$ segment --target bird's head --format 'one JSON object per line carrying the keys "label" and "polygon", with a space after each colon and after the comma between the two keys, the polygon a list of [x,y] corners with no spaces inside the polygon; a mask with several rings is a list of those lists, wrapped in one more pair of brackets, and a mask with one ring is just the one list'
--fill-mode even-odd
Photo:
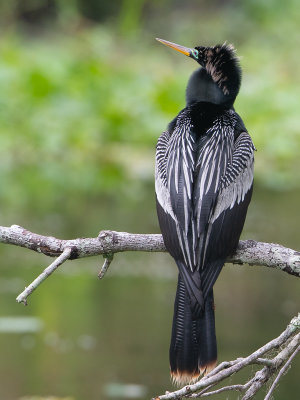
{"label": "bird's head", "polygon": [[[206,73],[203,74],[203,71],[199,71],[199,73],[192,76],[193,82],[189,82],[199,86],[198,90],[205,89],[199,83],[204,80],[209,83],[210,79],[216,87],[216,91],[215,95],[219,99],[223,98],[221,102],[233,103],[239,91],[241,80],[241,68],[233,46],[229,44],[217,45],[213,47],[198,46],[194,48],[189,48],[161,39],[156,39],[171,48],[195,60],[204,68]],[[189,90],[193,91],[192,86]]]}

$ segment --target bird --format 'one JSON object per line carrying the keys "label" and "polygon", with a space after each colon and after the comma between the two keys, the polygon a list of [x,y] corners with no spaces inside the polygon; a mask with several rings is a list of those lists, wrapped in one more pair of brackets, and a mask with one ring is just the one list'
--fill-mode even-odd
{"label": "bird", "polygon": [[178,280],[175,300],[169,356],[171,377],[177,385],[192,383],[210,372],[217,365],[217,346],[215,326],[215,309],[213,287],[227,258],[235,252],[244,224],[253,189],[253,175],[255,146],[241,118],[234,108],[234,103],[240,89],[242,73],[240,63],[233,45],[225,43],[210,47],[200,46],[189,48],[158,38],[158,41],[196,61],[200,66],[192,74],[188,82],[186,92],[186,105],[170,123],[157,140],[155,162],[155,181],[156,205],[159,224],[166,249],[174,259],[178,268]]}

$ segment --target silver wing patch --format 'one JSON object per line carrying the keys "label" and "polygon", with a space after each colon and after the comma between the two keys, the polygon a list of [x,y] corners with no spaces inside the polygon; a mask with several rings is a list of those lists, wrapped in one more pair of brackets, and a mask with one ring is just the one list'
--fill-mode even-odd
{"label": "silver wing patch", "polygon": [[221,213],[227,209],[232,209],[234,205],[239,203],[244,200],[245,196],[252,186],[253,180],[254,156],[254,152],[255,148],[248,133],[242,132],[236,140],[231,163],[228,164],[225,174],[222,178],[218,199],[211,221],[212,223],[219,217]]}
{"label": "silver wing patch", "polygon": [[186,265],[192,269],[193,264],[193,256],[192,252],[193,244],[189,239],[190,233],[193,229],[192,224],[192,193],[194,177],[194,148],[195,144],[194,139],[191,133],[192,127],[190,118],[183,114],[178,120],[175,128],[169,142],[166,157],[167,157],[166,166],[167,187],[170,194],[171,205],[176,219],[176,231],[184,259]]}
{"label": "silver wing patch", "polygon": [[169,144],[170,136],[169,132],[165,130],[159,138],[156,148],[155,178],[155,189],[157,200],[165,212],[171,216],[175,222],[176,218],[173,211],[170,198],[170,193],[167,187],[166,165],[167,163],[167,152]]}

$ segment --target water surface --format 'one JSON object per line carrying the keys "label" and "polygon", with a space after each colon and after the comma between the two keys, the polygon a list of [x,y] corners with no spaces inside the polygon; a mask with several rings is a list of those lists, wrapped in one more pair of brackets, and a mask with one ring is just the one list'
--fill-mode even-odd
{"label": "water surface", "polygon": [[[168,254],[127,253],[116,255],[109,272],[102,282],[96,276],[103,260],[99,257],[69,262],[44,283],[30,298],[28,308],[15,303],[15,297],[51,259],[25,250],[2,245],[2,257],[0,291],[0,400],[19,400],[26,396],[52,396],[77,400],[115,399],[130,398],[146,399],[172,389],[169,377],[168,352],[176,282],[176,269]],[[220,361],[245,356],[278,335],[299,310],[299,283],[297,279],[282,272],[260,267],[230,266],[224,268],[215,286],[216,318],[217,333]],[[279,243],[299,250],[299,209],[300,193],[291,192],[285,193],[269,192],[256,189],[242,238]],[[113,228],[139,232],[156,232],[157,228],[153,198],[148,203],[131,211],[116,211],[108,207],[103,211],[99,220],[92,219],[90,229]],[[280,385],[275,394],[275,399],[292,399],[300,391],[299,378],[300,361],[298,357],[287,375],[283,377]],[[233,378],[229,382],[244,382],[253,371],[252,367],[245,373]],[[237,393],[221,396],[217,399],[237,399]],[[80,235],[80,225],[72,236]],[[96,215],[98,210],[91,210],[91,215]],[[64,237],[73,234],[67,231]],[[263,398],[263,393],[255,398]]]}

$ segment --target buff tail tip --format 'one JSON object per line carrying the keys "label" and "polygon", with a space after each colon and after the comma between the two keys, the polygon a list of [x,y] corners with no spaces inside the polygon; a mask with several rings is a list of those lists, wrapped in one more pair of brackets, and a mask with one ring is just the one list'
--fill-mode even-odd
{"label": "buff tail tip", "polygon": [[197,381],[203,376],[205,376],[209,373],[215,368],[217,364],[217,360],[214,360],[202,365],[196,370],[191,372],[189,371],[182,371],[178,370],[170,372],[172,383],[177,386],[183,386],[195,383]]}

